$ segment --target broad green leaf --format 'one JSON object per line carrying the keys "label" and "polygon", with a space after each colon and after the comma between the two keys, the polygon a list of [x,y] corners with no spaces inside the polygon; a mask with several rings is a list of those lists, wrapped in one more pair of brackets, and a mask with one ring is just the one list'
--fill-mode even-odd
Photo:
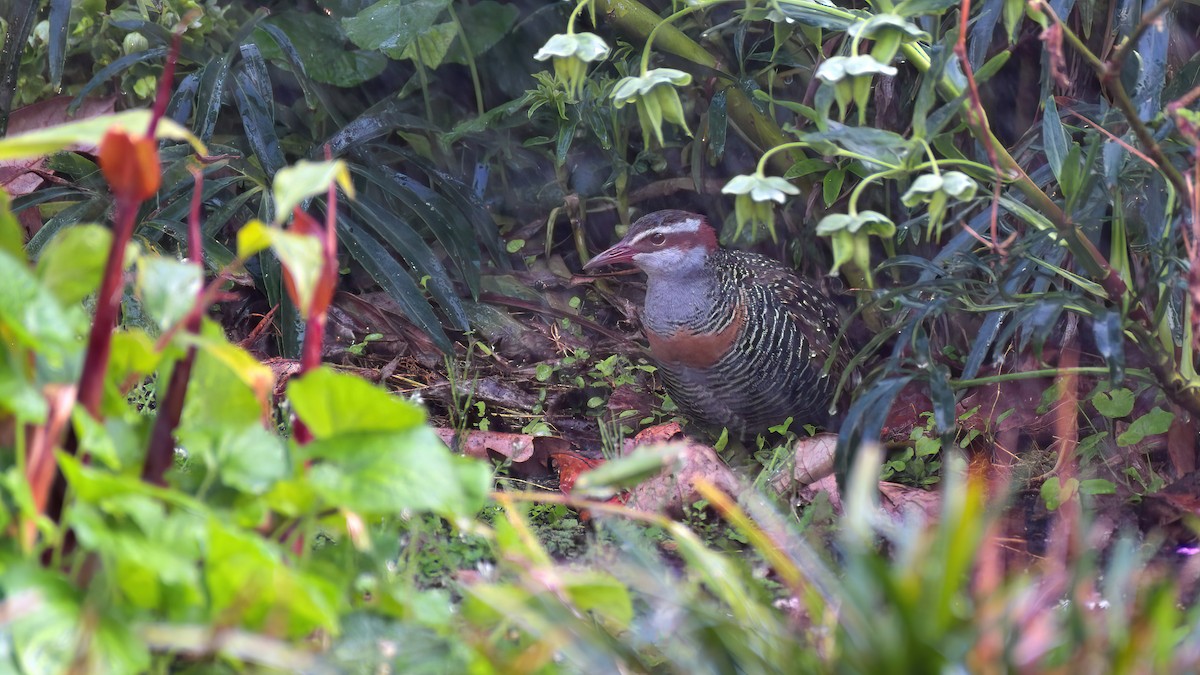
{"label": "broad green leaf", "polygon": [[1116,494],[1116,485],[1110,481],[1103,479],[1088,479],[1080,482],[1079,490],[1081,494],[1091,495],[1110,494]]}
{"label": "broad green leaf", "polygon": [[43,283],[65,306],[77,303],[96,291],[101,281],[110,251],[112,240],[111,230],[98,224],[84,224],[62,230],[51,239],[42,250],[37,265],[37,272]]}
{"label": "broad green leaf", "polygon": [[144,330],[133,328],[115,330],[112,336],[112,344],[109,365],[109,377],[116,381],[122,381],[130,375],[148,375],[156,369],[163,355],[156,351],[154,341]]}
{"label": "broad green leaf", "polygon": [[1099,393],[1092,398],[1092,403],[1098,412],[1105,417],[1112,419],[1124,417],[1132,411],[1135,400],[1133,392],[1126,388],[1120,388]]}
{"label": "broad green leaf", "polygon": [[[105,132],[111,127],[120,127],[135,133],[143,133],[149,126],[152,111],[139,109],[85,119],[0,139],[0,160],[35,158],[65,150],[74,145],[98,145]],[[198,154],[207,155],[207,147],[186,129],[169,118],[161,118],[156,129],[156,137],[189,142]]]}
{"label": "broad green leaf", "polygon": [[204,567],[206,584],[214,615],[224,621],[234,620],[251,628],[261,628],[269,625],[293,637],[305,635],[319,627],[337,635],[340,604],[339,589],[331,581],[284,564],[282,554],[277,545],[261,536],[227,527],[214,518],[209,521],[207,558]]}
{"label": "broad green leaf", "polygon": [[593,570],[567,573],[560,578],[563,588],[575,607],[584,612],[594,612],[613,622],[618,627],[625,627],[632,621],[633,613],[632,602],[627,588],[624,583],[606,573]]}
{"label": "broad green leaf", "polygon": [[0,251],[0,301],[0,323],[22,344],[44,350],[51,348],[64,348],[74,343],[74,330],[64,309],[50,290],[36,278],[21,259],[16,258],[4,251]]}
{"label": "broad green leaf", "polygon": [[827,207],[831,206],[837,199],[841,193],[841,189],[845,178],[846,171],[840,168],[828,171],[825,175],[822,181],[822,193],[824,202]]}
{"label": "broad green leaf", "polygon": [[288,473],[289,463],[282,440],[274,433],[264,428],[261,423],[257,421],[240,425],[226,425],[182,429],[178,435],[179,443],[188,451],[189,456],[201,458],[207,466],[215,468],[222,483],[243,493],[258,495],[263,494]]}
{"label": "broad green leaf", "polygon": [[253,38],[267,60],[283,61],[286,48],[271,28],[283,32],[283,41],[288,42],[303,66],[305,75],[314,81],[340,87],[355,87],[376,76],[386,67],[388,60],[382,53],[370,50],[349,50],[344,47],[345,35],[338,20],[317,12],[286,10],[268,17]]}
{"label": "broad green leaf", "polygon": [[1052,476],[1044,482],[1040,489],[1040,495],[1048,510],[1053,511],[1057,510],[1060,506],[1073,498],[1079,490],[1080,484],[1077,478],[1069,478],[1062,482],[1058,476]]}
{"label": "broad green leaf", "polygon": [[420,426],[425,420],[425,412],[417,405],[391,394],[359,377],[338,372],[327,366],[322,366],[288,380],[287,395],[295,412],[317,439],[349,433],[408,430]]}
{"label": "broad green leaf", "polygon": [[434,25],[441,14],[450,4],[450,0],[380,0],[351,18],[343,19],[342,24],[348,37],[360,47],[367,49],[379,49],[392,58],[399,59],[410,44]]}
{"label": "broad green leaf", "polygon": [[486,464],[452,453],[429,428],[420,428],[406,431],[379,433],[353,433],[318,439],[296,450],[303,457],[315,461],[308,471],[307,479],[328,506],[350,510],[363,515],[394,515],[406,511],[431,511],[462,521],[473,517],[482,506],[491,484],[491,469]]}
{"label": "broad green leaf", "polygon": [[883,168],[899,166],[914,147],[912,142],[891,131],[866,127],[853,127],[830,121],[827,131],[804,133],[799,138],[824,155],[841,155],[847,150],[874,171],[876,166]]}
{"label": "broad green leaf", "polygon": [[958,7],[960,4],[959,0],[905,0],[896,7],[895,12],[901,16],[915,16],[929,14],[939,14],[952,7]]}
{"label": "broad green leaf", "polygon": [[[446,62],[464,65],[468,64],[468,55],[463,43],[465,39],[471,55],[477,61],[512,29],[520,12],[514,5],[491,0],[483,0],[455,9],[463,28],[457,39],[452,45],[445,58]],[[585,60],[590,61],[604,58],[608,54],[607,47],[595,34],[576,32],[577,36],[591,35],[594,40],[587,51],[578,51],[574,54],[581,57],[594,56]],[[594,41],[598,41],[603,47],[595,46]]]}
{"label": "broad green leaf", "polygon": [[17,260],[24,260],[25,256],[22,228],[11,210],[11,200],[8,194],[4,189],[0,189],[0,252],[7,253]]}
{"label": "broad green leaf", "polygon": [[[293,165],[283,168],[276,174],[273,184],[273,194],[275,205],[275,221],[277,225],[290,218],[293,210],[309,197],[325,194],[332,183],[336,182],[351,199],[354,195],[354,188],[349,171],[344,161],[340,160],[326,161],[316,161],[300,160]],[[241,253],[239,239],[239,254]]]}
{"label": "broad green leaf", "polygon": [[[98,505],[80,504],[70,512],[69,522],[82,546],[103,555],[112,562],[111,570],[122,593],[137,607],[173,611],[173,601],[193,606],[205,602],[200,585],[199,563],[206,531],[204,516],[186,509],[168,510],[160,501],[140,495],[125,495],[109,499]],[[180,619],[189,615],[185,607],[178,607]]]}
{"label": "broad green leaf", "polygon": [[242,259],[246,259],[270,247],[274,236],[277,229],[269,226],[257,219],[250,219],[237,233],[237,256]]}
{"label": "broad green leaf", "polygon": [[13,354],[4,353],[0,358],[5,360],[0,361],[0,410],[13,413],[19,422],[37,424],[45,421],[48,414],[48,404],[42,393],[26,376],[22,368],[13,366],[8,360]]}
{"label": "broad green leaf", "polygon": [[1156,406],[1149,412],[1133,421],[1125,432],[1121,433],[1116,440],[1119,447],[1127,447],[1138,443],[1148,436],[1166,433],[1175,417],[1173,413]]}
{"label": "broad green leaf", "polygon": [[127,617],[118,616],[112,608],[96,603],[85,603],[84,594],[58,574],[35,568],[20,566],[7,569],[0,578],[0,585],[7,599],[22,597],[37,603],[36,610],[13,617],[6,627],[22,673],[62,673],[75,671],[100,674],[146,672],[150,665],[149,651],[132,630]]}
{"label": "broad green leaf", "polygon": [[228,342],[219,326],[206,320],[200,335],[181,335],[178,339],[185,345],[196,346],[199,350],[190,382],[183,415],[183,424],[191,423],[199,427],[209,424],[220,425],[259,420],[267,409],[269,398],[274,386],[274,374],[270,367],[262,363],[243,349]]}
{"label": "broad green leaf", "polygon": [[[115,471],[120,471],[135,465],[139,466],[144,457],[144,437],[139,436],[135,427],[119,417],[110,418],[102,422],[93,417],[81,407],[76,407],[72,412],[71,419],[80,450],[84,451],[89,456],[100,461],[105,466]],[[134,420],[145,420],[146,418],[133,417]]]}
{"label": "broad green leaf", "polygon": [[163,331],[181,321],[194,307],[203,284],[203,270],[194,263],[154,255],[141,257],[137,265],[136,289],[143,306]]}
{"label": "broad green leaf", "polygon": [[807,158],[799,161],[786,171],[783,177],[786,179],[792,179],[801,177],[830,168],[830,166],[824,159],[818,158]]}
{"label": "broad green leaf", "polygon": [[458,33],[457,25],[450,22],[435,25],[420,35],[405,48],[401,54],[401,58],[417,61],[429,69],[436,69],[441,65]]}

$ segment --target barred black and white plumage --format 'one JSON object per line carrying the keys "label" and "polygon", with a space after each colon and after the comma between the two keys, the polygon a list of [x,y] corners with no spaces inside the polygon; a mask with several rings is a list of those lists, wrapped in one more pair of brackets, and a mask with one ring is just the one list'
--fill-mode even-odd
{"label": "barred black and white plumage", "polygon": [[661,211],[647,215],[634,224],[623,241],[590,261],[587,267],[616,262],[631,262],[647,273],[648,285],[642,319],[652,355],[668,392],[687,418],[711,427],[724,427],[740,437],[750,437],[791,417],[795,425],[826,422],[837,379],[846,366],[846,353],[836,345],[839,321],[836,309],[820,290],[777,261],[755,254],[718,248],[715,233],[701,215],[678,211]]}

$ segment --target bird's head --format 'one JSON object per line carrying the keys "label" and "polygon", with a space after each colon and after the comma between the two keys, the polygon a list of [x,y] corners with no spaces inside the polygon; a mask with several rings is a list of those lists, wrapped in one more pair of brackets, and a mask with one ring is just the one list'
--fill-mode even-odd
{"label": "bird's head", "polygon": [[703,268],[709,255],[718,249],[717,233],[702,215],[679,210],[662,210],[645,215],[631,225],[625,237],[615,245],[594,257],[583,266],[585,271],[605,265],[618,264],[633,264],[651,276],[662,274],[683,274]]}

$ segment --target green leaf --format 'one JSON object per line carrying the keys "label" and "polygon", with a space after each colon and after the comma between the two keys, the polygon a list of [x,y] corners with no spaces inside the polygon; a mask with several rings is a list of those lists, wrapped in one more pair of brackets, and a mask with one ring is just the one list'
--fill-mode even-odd
{"label": "green leaf", "polygon": [[189,385],[189,394],[186,399],[181,426],[191,424],[199,428],[209,425],[219,426],[253,422],[260,419],[274,385],[274,374],[270,367],[262,363],[243,349],[228,342],[219,325],[205,320],[200,336],[182,335],[179,339],[186,345],[193,345],[199,348]]}
{"label": "green leaf", "polygon": [[23,344],[45,350],[49,348],[63,348],[73,345],[75,333],[65,311],[54,295],[32,274],[23,261],[0,250],[0,279],[4,280],[0,285],[0,325],[6,326],[13,337]]}
{"label": "green leaf", "polygon": [[341,240],[350,254],[362,265],[364,269],[402,308],[407,318],[428,335],[439,349],[448,354],[453,351],[453,344],[443,330],[438,316],[434,313],[421,288],[413,279],[410,271],[406,270],[382,244],[359,226],[339,216],[339,222],[343,224],[339,229]]}
{"label": "green leaf", "polygon": [[337,634],[340,593],[338,588],[329,580],[283,564],[283,557],[277,545],[256,534],[243,532],[226,526],[214,518],[209,520],[207,558],[204,565],[205,579],[213,614],[225,622],[241,622],[252,628],[270,626],[293,637],[305,635],[318,627]]}
{"label": "green leaf", "polygon": [[1127,447],[1138,443],[1148,436],[1166,433],[1175,417],[1174,413],[1155,407],[1149,412],[1133,421],[1125,432],[1121,433],[1116,440],[1119,447]]}
{"label": "green leaf", "polygon": [[638,448],[635,452],[607,462],[580,475],[574,486],[573,494],[600,499],[606,499],[626,488],[637,484],[646,479],[658,474],[668,467],[678,464],[684,447],[679,444],[662,444],[654,446]]}
{"label": "green leaf", "polygon": [[119,495],[97,504],[79,504],[69,513],[69,522],[83,547],[101,554],[112,563],[109,568],[122,594],[135,606],[148,609],[161,609],[173,614],[174,603],[194,605],[204,603],[199,565],[205,532],[205,516],[186,509],[169,511],[161,501],[141,495]]}
{"label": "green leaf", "polygon": [[0,252],[6,253],[19,260],[24,260],[25,253],[24,248],[22,227],[11,211],[11,200],[6,190],[0,190]]}
{"label": "green leaf", "polygon": [[[468,55],[463,43],[465,39],[471,55],[477,60],[502,39],[513,27],[519,14],[518,8],[510,4],[504,4],[491,0],[483,0],[457,9],[458,17],[462,25],[462,31],[446,55],[445,61],[464,65],[468,64]],[[604,58],[608,52],[608,48],[599,37],[589,33],[575,33],[584,44],[576,53],[580,57],[590,61]]]}
{"label": "green leaf", "polygon": [[801,177],[830,168],[830,166],[825,160],[818,158],[807,158],[797,162],[784,173],[784,179],[792,179]]}
{"label": "green leaf", "polygon": [[425,422],[425,413],[420,407],[388,392],[356,376],[338,372],[327,366],[322,366],[290,379],[287,388],[287,396],[297,414],[317,439],[351,433],[412,430]]}
{"label": "green leaf", "polygon": [[136,289],[144,307],[160,328],[164,330],[182,320],[196,304],[203,282],[203,272],[197,264],[159,256],[143,256],[138,262]]}
{"label": "green leaf", "polygon": [[139,427],[147,421],[146,417],[134,416],[127,421],[119,417],[110,418],[102,422],[94,418],[84,408],[78,407],[72,411],[71,421],[81,450],[113,470],[118,471],[134,466],[139,466],[144,459],[144,437],[138,433],[144,430]]}
{"label": "green leaf", "polygon": [[291,276],[297,296],[298,305],[304,312],[310,308],[325,262],[322,240],[315,236],[285,231],[277,227],[269,226],[254,218],[239,230],[237,245],[239,258],[245,259],[269,246]]}
{"label": "green leaf", "polygon": [[806,142],[823,155],[843,155],[845,150],[853,154],[872,170],[877,170],[873,167],[885,168],[880,163],[885,163],[889,166],[899,166],[914,147],[912,142],[891,131],[866,127],[853,127],[830,121],[826,131],[804,133],[800,135],[800,140]]}
{"label": "green leaf", "polygon": [[37,386],[28,379],[23,368],[14,366],[5,358],[0,364],[0,409],[13,413],[19,422],[39,424],[47,420],[48,410],[47,401]]}
{"label": "green leaf", "polygon": [[632,621],[633,613],[632,602],[627,588],[624,583],[608,574],[598,571],[583,571],[581,572],[569,572],[561,576],[562,586],[576,608],[584,612],[594,612],[606,618],[620,628],[624,628]]}
{"label": "green leaf", "polygon": [[243,493],[258,495],[266,493],[274,483],[287,475],[290,468],[284,445],[279,437],[257,421],[239,426],[228,424],[219,426],[213,425],[198,428],[184,429],[177,434],[179,443],[188,450],[189,456],[204,458],[206,466],[215,467],[222,483]]}
{"label": "green leaf", "polygon": [[323,161],[300,160],[293,165],[283,168],[277,173],[273,182],[273,194],[275,206],[275,224],[279,224],[290,218],[293,210],[309,197],[325,194],[330,186],[335,181],[350,198],[354,198],[354,188],[348,167],[343,160]]}
{"label": "green leaf", "polygon": [[344,433],[334,437],[320,438],[296,450],[301,457],[318,461],[310,467],[307,480],[328,506],[346,509],[364,515],[397,515],[406,510],[435,512],[462,522],[473,517],[483,505],[485,497],[491,486],[491,468],[484,463],[453,454],[428,427],[404,431],[367,433]]}
{"label": "green leaf", "polygon": [[1080,493],[1088,495],[1116,494],[1116,485],[1110,481],[1103,479],[1088,479],[1080,482],[1079,489]]}
{"label": "green leaf", "polygon": [[[134,133],[144,133],[148,126],[151,115],[151,110],[130,110],[119,113],[89,118],[0,139],[0,160],[23,159],[41,157],[65,150],[74,145],[98,146],[107,129],[119,127]],[[168,117],[160,120],[156,130],[156,137],[189,142],[201,154],[208,155],[207,149],[195,136]]]}
{"label": "green leaf", "polygon": [[78,303],[96,290],[99,286],[110,251],[112,237],[109,229],[97,224],[86,224],[67,228],[56,234],[41,251],[37,266],[38,275],[49,290],[65,305]]}
{"label": "green leaf", "polygon": [[1048,510],[1053,511],[1074,497],[1079,489],[1080,484],[1077,478],[1069,478],[1064,482],[1057,476],[1052,476],[1043,483],[1040,490],[1040,495]]}
{"label": "green leaf", "polygon": [[351,18],[343,19],[342,24],[348,37],[360,47],[367,49],[378,49],[394,59],[401,59],[406,48],[435,24],[442,13],[450,4],[450,0],[380,0]]}
{"label": "green leaf", "polygon": [[133,631],[130,622],[103,605],[85,604],[82,594],[67,581],[55,573],[21,566],[6,570],[1,582],[6,598],[26,598],[37,603],[36,610],[15,616],[6,628],[22,672],[33,673],[61,673],[73,671],[95,673],[123,673],[146,672],[150,665],[149,651]]}
{"label": "green leaf", "polygon": [[448,22],[435,25],[425,31],[407,46],[401,54],[401,58],[408,59],[419,62],[427,68],[436,69],[441,65],[452,43],[458,35],[457,25],[452,22]]}
{"label": "green leaf", "polygon": [[896,7],[895,12],[901,16],[914,16],[930,14],[940,14],[952,7],[957,7],[961,4],[959,0],[905,0]]}
{"label": "green leaf", "polygon": [[822,192],[824,202],[827,208],[832,205],[839,197],[846,173],[843,169],[833,169],[826,173],[822,182]]}
{"label": "green leaf", "polygon": [[1092,404],[1102,416],[1112,419],[1125,417],[1132,411],[1135,399],[1133,392],[1125,387],[1096,394],[1092,399]]}
{"label": "green leaf", "polygon": [[[304,73],[314,81],[341,87],[355,87],[380,74],[389,61],[381,52],[364,50],[348,50],[344,48],[345,36],[339,21],[321,13],[290,10],[272,15],[263,23],[281,30],[303,65]],[[267,60],[283,61],[285,45],[279,44],[280,38],[267,28],[256,31],[255,40]]]}
{"label": "green leaf", "polygon": [[1042,133],[1043,147],[1055,178],[1061,180],[1064,161],[1068,153],[1069,139],[1063,126],[1055,102],[1054,98],[1051,94],[1045,99],[1042,123]]}

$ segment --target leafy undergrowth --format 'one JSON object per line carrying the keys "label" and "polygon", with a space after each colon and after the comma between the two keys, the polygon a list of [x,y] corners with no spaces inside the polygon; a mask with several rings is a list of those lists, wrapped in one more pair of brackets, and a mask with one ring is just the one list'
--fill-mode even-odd
{"label": "leafy undergrowth", "polygon": [[[273,2],[269,12],[211,2],[64,3],[23,3],[5,23],[1,117],[17,133],[1,141],[0,296],[0,666],[19,672],[999,672],[1190,672],[1200,667],[1195,416],[1200,410],[1194,359],[1196,234],[1196,59],[1184,64],[1190,18],[1170,8],[1076,3],[1066,17],[1036,2],[935,3],[702,2],[671,9],[633,2]],[[724,222],[723,239],[838,274],[861,374],[834,439],[793,428],[739,448],[699,432],[681,440],[636,336],[637,283],[571,274],[636,211],[684,205]],[[1041,78],[1032,106],[985,120],[985,101],[1008,60]],[[1095,84],[1066,78],[1070,65],[1096,70]],[[531,76],[535,57],[554,68]]]}

